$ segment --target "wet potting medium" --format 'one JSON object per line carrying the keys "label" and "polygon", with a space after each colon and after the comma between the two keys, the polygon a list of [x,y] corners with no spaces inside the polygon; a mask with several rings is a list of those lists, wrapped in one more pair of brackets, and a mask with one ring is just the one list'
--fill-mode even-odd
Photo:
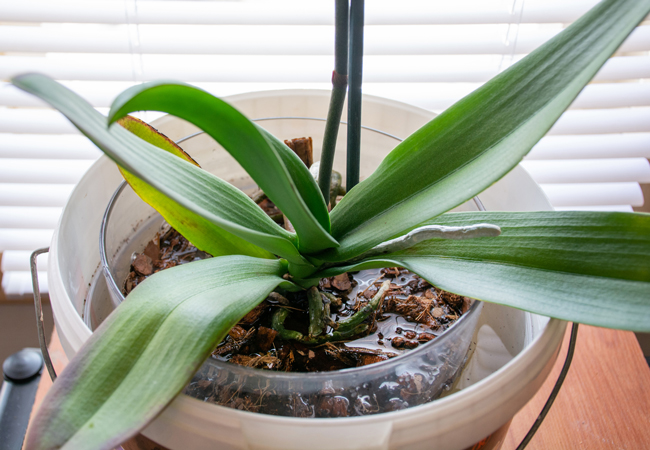
{"label": "wet potting medium", "polygon": [[[459,391],[430,403],[399,411],[363,417],[335,419],[306,419],[255,414],[212,405],[184,396],[177,397],[162,414],[143,431],[145,435],[171,449],[203,449],[222,448],[233,449],[366,448],[463,448],[473,444],[505,424],[536,391],[547,375],[557,354],[565,323],[511,309],[485,304],[474,337],[476,345],[457,383]],[[52,243],[49,272],[50,294],[58,330],[66,353],[71,357],[91,333],[81,318],[87,294],[99,267],[97,243],[99,227],[104,208],[121,179],[112,162],[103,157],[89,171],[72,194]],[[322,116],[327,109],[329,92],[290,92],[250,94],[234,98],[234,104],[250,117],[291,116]],[[544,210],[550,208],[542,193],[522,168],[518,168],[481,195],[487,210]],[[432,117],[430,113],[392,101],[367,97],[364,103],[364,123],[399,136],[405,136]],[[195,131],[188,124],[173,118],[165,117],[154,125],[174,140]],[[362,173],[368,174],[390,149],[378,149],[376,155],[362,156]],[[269,130],[278,136],[318,135],[312,130]],[[107,289],[99,277],[92,295],[108,295]],[[237,173],[228,173],[223,177],[236,183],[243,181]],[[363,161],[375,161],[365,166]],[[317,160],[319,146],[315,145]]]}

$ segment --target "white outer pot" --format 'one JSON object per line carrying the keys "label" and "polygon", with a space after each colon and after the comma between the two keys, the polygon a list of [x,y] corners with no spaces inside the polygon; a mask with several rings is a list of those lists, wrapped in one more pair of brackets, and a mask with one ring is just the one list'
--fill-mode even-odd
{"label": "white outer pot", "polygon": [[[169,449],[330,449],[461,449],[472,445],[504,425],[538,390],[553,366],[564,334],[566,323],[495,305],[485,305],[477,335],[477,346],[461,376],[460,391],[428,404],[396,412],[364,417],[333,419],[300,419],[249,413],[204,403],[185,396],[179,396],[142,433]],[[81,318],[86,296],[99,266],[98,240],[101,218],[110,197],[121,180],[119,173],[111,161],[102,156],[88,171],[73,192],[66,206],[50,247],[49,281],[51,302],[60,339],[68,357],[72,357],[91,333]],[[229,101],[250,118],[287,116],[326,117],[330,92],[293,90],[253,93],[230,97]],[[522,168],[518,167],[480,196],[488,210],[552,210],[541,190]],[[394,101],[366,96],[363,105],[363,124],[403,138],[433,117],[430,112]],[[153,124],[172,139],[178,139],[195,131],[195,127],[167,115]],[[370,173],[388,151],[377,151],[374,158],[362,159],[362,173]],[[343,152],[339,152],[334,164],[337,170],[344,171]],[[338,148],[345,148],[345,137],[341,136]],[[279,137],[299,137],[295,133]],[[315,160],[319,150],[315,147]]]}

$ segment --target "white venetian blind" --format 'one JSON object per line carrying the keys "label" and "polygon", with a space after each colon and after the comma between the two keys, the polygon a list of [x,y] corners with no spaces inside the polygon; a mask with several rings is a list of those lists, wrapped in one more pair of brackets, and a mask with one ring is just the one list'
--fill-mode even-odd
{"label": "white venetian blind", "polygon": [[[59,114],[8,84],[9,77],[27,71],[45,72],[81,94],[102,111],[120,91],[136,83],[161,78],[172,78],[194,83],[219,96],[255,90],[291,88],[329,88],[333,62],[333,0],[286,1],[280,0],[196,1],[98,0],[22,0],[0,2],[0,245],[4,291],[10,298],[31,291],[28,256],[33,249],[47,246],[61,210],[73,186],[100,153]],[[551,38],[595,4],[593,0],[483,0],[477,1],[367,0],[363,92],[391,98],[439,112]],[[638,182],[650,183],[650,24],[643,22],[523,163],[558,209],[597,209],[629,211],[644,202]]]}

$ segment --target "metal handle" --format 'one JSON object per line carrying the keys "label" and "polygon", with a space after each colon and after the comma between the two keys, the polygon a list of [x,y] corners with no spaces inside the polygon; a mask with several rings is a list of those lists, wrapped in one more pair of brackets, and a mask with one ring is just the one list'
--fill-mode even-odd
{"label": "metal handle", "polygon": [[49,252],[49,247],[36,250],[31,255],[30,260],[30,264],[32,279],[36,318],[38,334],[40,347],[44,361],[51,379],[54,381],[57,376],[50,357],[46,342],[43,318],[43,314],[41,297],[38,280],[37,263],[37,259],[38,255]]}

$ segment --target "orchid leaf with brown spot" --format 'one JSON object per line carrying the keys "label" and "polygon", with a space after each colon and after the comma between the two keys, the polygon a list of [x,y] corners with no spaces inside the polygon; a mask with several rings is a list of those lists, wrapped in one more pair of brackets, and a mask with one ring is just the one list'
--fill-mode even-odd
{"label": "orchid leaf with brown spot", "polygon": [[[168,223],[192,243],[196,247],[214,256],[237,254],[266,258],[274,258],[273,254],[229,232],[180,204],[170,199],[142,179],[134,175],[127,170],[120,167],[120,171],[126,180],[142,200],[154,207],[165,219]],[[126,116],[119,120],[118,124],[142,139],[200,168],[198,163],[180,147],[168,138],[146,123],[131,116]]]}
{"label": "orchid leaf with brown spot", "polygon": [[186,120],[204,131],[222,145],[241,165],[264,192],[290,220],[298,236],[298,247],[302,253],[311,253],[338,246],[337,242],[330,234],[330,220],[323,196],[308,169],[286,145],[241,114],[233,107],[203,90],[186,84],[173,82],[151,82],[129,88],[119,95],[113,103],[109,116],[110,123],[129,113],[140,110],[152,110],[165,112]]}

